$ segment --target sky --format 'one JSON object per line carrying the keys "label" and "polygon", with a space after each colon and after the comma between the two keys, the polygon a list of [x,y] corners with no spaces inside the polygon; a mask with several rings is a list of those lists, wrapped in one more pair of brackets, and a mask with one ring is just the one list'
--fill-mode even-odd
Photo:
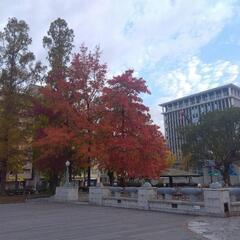
{"label": "sky", "polygon": [[16,17],[26,21],[30,28],[30,34],[33,40],[32,48],[38,60],[46,61],[46,52],[42,46],[42,39],[49,27],[50,23],[59,17],[65,19],[75,33],[74,52],[78,51],[79,47],[83,41],[92,50],[96,45],[100,45],[102,52],[102,61],[108,63],[109,74],[116,75],[130,68],[135,70],[135,76],[145,78],[152,95],[143,95],[144,103],[149,107],[154,122],[159,125],[163,132],[163,118],[159,104],[170,100],[229,83],[240,85],[240,1],[236,0],[90,0],[0,0],[0,30],[4,27],[10,17]]}

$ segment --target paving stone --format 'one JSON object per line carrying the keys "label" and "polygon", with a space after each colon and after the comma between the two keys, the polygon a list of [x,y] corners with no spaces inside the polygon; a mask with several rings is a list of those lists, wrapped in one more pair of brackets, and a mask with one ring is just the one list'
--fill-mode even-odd
{"label": "paving stone", "polygon": [[122,209],[84,205],[43,202],[28,202],[21,204],[12,204],[0,205],[0,214],[1,218],[0,225],[0,240],[126,240],[200,240],[201,238],[187,229],[187,222],[195,218],[190,216],[163,213],[139,210]]}
{"label": "paving stone", "polygon": [[212,240],[239,240],[240,238],[240,217],[220,218],[213,218],[199,217],[189,222],[188,226],[190,230],[201,235],[207,239]]}

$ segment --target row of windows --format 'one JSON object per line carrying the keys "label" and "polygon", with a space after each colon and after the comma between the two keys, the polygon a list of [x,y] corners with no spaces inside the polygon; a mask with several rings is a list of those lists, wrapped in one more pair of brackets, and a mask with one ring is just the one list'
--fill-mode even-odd
{"label": "row of windows", "polygon": [[[165,117],[165,127],[167,127],[169,122],[173,121],[177,121],[178,124],[176,124],[180,126],[184,119],[185,121],[186,122],[193,122],[191,121],[195,118],[198,118],[199,116],[208,112],[218,110],[222,110],[229,107],[232,104],[230,99],[224,99],[222,100],[216,101],[189,108],[184,109],[174,112],[172,112],[166,115],[168,117]],[[176,115],[175,117],[175,113],[177,113]]]}
{"label": "row of windows", "polygon": [[236,88],[231,88],[230,92],[231,90],[231,95],[238,97],[240,97],[240,90]]}
{"label": "row of windows", "polygon": [[168,104],[166,107],[166,112],[170,111],[185,107],[192,106],[190,105],[198,104],[202,102],[210,101],[216,99],[218,99],[224,97],[229,96],[229,89],[227,88],[223,88],[225,89],[219,89],[219,90],[207,93],[204,93],[196,96],[190,97],[184,100],[181,100],[177,102]]}

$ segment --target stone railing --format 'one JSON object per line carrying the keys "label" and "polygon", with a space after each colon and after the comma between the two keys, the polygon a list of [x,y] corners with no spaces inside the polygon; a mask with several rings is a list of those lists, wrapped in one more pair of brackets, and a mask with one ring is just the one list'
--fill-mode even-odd
{"label": "stone railing", "polygon": [[114,187],[105,187],[103,186],[91,187],[89,193],[89,200],[90,204],[94,204],[104,206],[150,210],[197,215],[207,215],[223,217],[233,215],[240,215],[240,201],[238,201],[240,194],[240,188],[236,188],[232,189],[228,188],[220,188],[216,189],[208,188],[153,188],[150,183],[146,183],[141,187],[136,188],[132,187],[128,188]]}
{"label": "stone railing", "polygon": [[185,201],[196,202],[203,201],[203,190],[200,188],[187,187],[181,188],[177,188],[163,187],[161,188],[157,188],[158,199],[169,200],[180,200]]}

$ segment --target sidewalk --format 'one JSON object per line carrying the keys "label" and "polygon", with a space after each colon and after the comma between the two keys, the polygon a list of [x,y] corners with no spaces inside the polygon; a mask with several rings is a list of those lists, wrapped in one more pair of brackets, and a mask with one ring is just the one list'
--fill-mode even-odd
{"label": "sidewalk", "polygon": [[29,202],[22,204],[12,204],[0,205],[1,218],[5,220],[0,222],[0,240],[24,240],[28,239],[41,240],[128,240],[202,240],[203,238],[192,232],[187,229],[187,223],[196,217],[147,211],[91,206],[83,204],[57,203],[43,202]]}
{"label": "sidewalk", "polygon": [[239,240],[240,238],[240,217],[221,218],[203,217],[197,217],[199,218],[193,220],[188,223],[188,229],[210,240]]}

